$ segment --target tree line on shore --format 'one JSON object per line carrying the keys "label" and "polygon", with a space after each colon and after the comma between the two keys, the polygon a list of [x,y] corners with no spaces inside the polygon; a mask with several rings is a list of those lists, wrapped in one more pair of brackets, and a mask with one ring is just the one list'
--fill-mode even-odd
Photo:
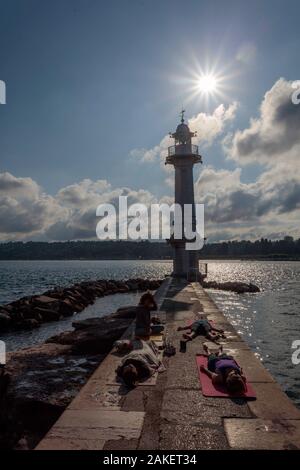
{"label": "tree line on shore", "polygon": [[[162,242],[153,242],[147,241],[77,241],[55,242],[37,242],[33,241],[25,242],[9,242],[0,244],[0,260],[51,260],[86,259],[96,260],[121,259],[172,259],[172,248],[168,243]],[[287,236],[280,240],[269,240],[264,238],[254,241],[245,240],[239,241],[229,241],[214,243],[206,243],[200,253],[200,258],[205,259],[211,259],[215,258],[226,259],[240,258],[259,259],[300,259],[300,239],[294,240],[291,236]]]}

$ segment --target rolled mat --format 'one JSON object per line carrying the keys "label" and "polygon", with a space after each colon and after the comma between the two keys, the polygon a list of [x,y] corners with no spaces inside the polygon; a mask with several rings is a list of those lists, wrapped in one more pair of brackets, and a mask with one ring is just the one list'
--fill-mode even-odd
{"label": "rolled mat", "polygon": [[225,386],[219,385],[214,385],[210,377],[204,372],[200,371],[200,366],[203,366],[207,368],[208,361],[207,356],[203,355],[197,355],[196,360],[198,372],[199,379],[202,387],[202,392],[204,396],[211,397],[220,397],[239,398],[256,399],[256,395],[254,390],[251,384],[247,381],[246,383],[247,391],[242,394],[229,394]]}
{"label": "rolled mat", "polygon": [[150,340],[155,342],[158,341],[163,341],[163,335],[161,334],[157,334],[159,335],[152,335],[150,336]]}

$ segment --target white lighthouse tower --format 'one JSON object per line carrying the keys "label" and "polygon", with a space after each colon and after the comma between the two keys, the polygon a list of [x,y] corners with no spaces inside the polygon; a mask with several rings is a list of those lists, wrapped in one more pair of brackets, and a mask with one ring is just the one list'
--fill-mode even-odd
{"label": "white lighthouse tower", "polygon": [[[195,163],[202,163],[202,158],[199,154],[197,145],[192,145],[192,139],[195,135],[184,121],[184,110],[181,111],[181,122],[177,127],[176,132],[169,135],[174,139],[175,144],[168,148],[168,155],[165,163],[173,165],[175,169],[175,202],[181,206],[182,214],[184,214],[184,205],[188,204],[192,206],[192,228],[195,232],[196,225],[193,172],[193,167]],[[185,235],[184,226],[185,222],[183,217],[182,236],[180,239],[171,236],[169,242],[173,247],[174,251],[173,258],[173,271],[172,275],[175,277],[182,277],[189,280],[197,280],[199,277],[199,259],[198,250],[186,250],[186,242],[191,240],[186,240]]]}

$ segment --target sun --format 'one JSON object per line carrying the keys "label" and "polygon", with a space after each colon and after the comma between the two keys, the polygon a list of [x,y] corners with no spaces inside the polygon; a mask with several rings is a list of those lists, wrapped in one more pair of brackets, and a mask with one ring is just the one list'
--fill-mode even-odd
{"label": "sun", "polygon": [[199,77],[197,85],[198,90],[202,93],[209,94],[211,94],[217,91],[217,80],[215,76],[213,75],[203,75]]}

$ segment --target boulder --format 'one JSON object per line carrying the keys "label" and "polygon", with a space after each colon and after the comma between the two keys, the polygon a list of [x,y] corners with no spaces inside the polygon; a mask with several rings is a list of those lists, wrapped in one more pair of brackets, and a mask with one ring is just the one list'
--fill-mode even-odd
{"label": "boulder", "polygon": [[9,315],[3,312],[0,312],[0,331],[4,331],[9,328],[11,321],[11,319]]}
{"label": "boulder", "polygon": [[116,312],[112,314],[112,317],[124,318],[128,318],[133,319],[136,317],[136,312],[137,306],[130,306],[126,307],[123,307],[119,308]]}
{"label": "boulder", "polygon": [[39,327],[40,324],[39,321],[33,318],[27,318],[29,319],[24,319],[17,322],[14,326],[16,330],[30,330]]}
{"label": "boulder", "polygon": [[249,285],[249,292],[255,293],[260,292],[260,288],[257,286],[251,283]]}
{"label": "boulder", "polygon": [[17,309],[14,309],[10,314],[10,316],[12,324],[13,325],[18,322],[23,320],[24,319],[23,315],[21,311]]}
{"label": "boulder", "polygon": [[1,314],[2,312],[4,313],[11,314],[14,309],[13,305],[11,304],[7,304],[1,307]]}
{"label": "boulder", "polygon": [[46,305],[52,304],[55,303],[57,304],[58,300],[57,298],[50,297],[45,295],[41,295],[41,296],[34,297],[34,302],[39,304]]}
{"label": "boulder", "polygon": [[79,310],[77,310],[75,308],[70,299],[67,298],[67,299],[61,301],[59,305],[59,313],[63,315],[64,316],[72,316],[76,310],[78,313]]}
{"label": "boulder", "polygon": [[58,312],[49,308],[47,308],[35,307],[34,310],[35,314],[39,314],[41,317],[43,322],[47,322],[56,321],[60,319],[62,315]]}
{"label": "boulder", "polygon": [[260,292],[260,291],[259,287],[253,284],[249,284],[242,282],[230,281],[223,283],[219,283],[215,281],[203,281],[202,285],[203,285],[204,288],[208,288],[220,290],[230,291],[235,292],[239,294],[246,293],[253,293]]}
{"label": "boulder", "polygon": [[131,319],[123,319],[115,318],[111,317],[100,318],[93,322],[94,326],[78,329],[78,327],[75,331],[69,332],[64,332],[58,335],[52,337],[47,340],[47,343],[54,343],[72,346],[72,352],[75,354],[104,354],[110,351],[115,341],[120,338],[131,322]]}
{"label": "boulder", "polygon": [[138,289],[138,283],[134,280],[130,280],[126,281],[127,286],[130,291],[137,291]]}
{"label": "boulder", "polygon": [[21,314],[22,312],[22,318],[25,319],[34,319],[41,323],[42,319],[42,318],[40,314],[35,309],[31,307],[27,307],[26,309],[22,309]]}
{"label": "boulder", "polygon": [[103,319],[101,318],[91,318],[87,319],[74,321],[72,323],[72,327],[76,330],[82,330],[87,328],[96,327],[101,327],[103,324]]}

